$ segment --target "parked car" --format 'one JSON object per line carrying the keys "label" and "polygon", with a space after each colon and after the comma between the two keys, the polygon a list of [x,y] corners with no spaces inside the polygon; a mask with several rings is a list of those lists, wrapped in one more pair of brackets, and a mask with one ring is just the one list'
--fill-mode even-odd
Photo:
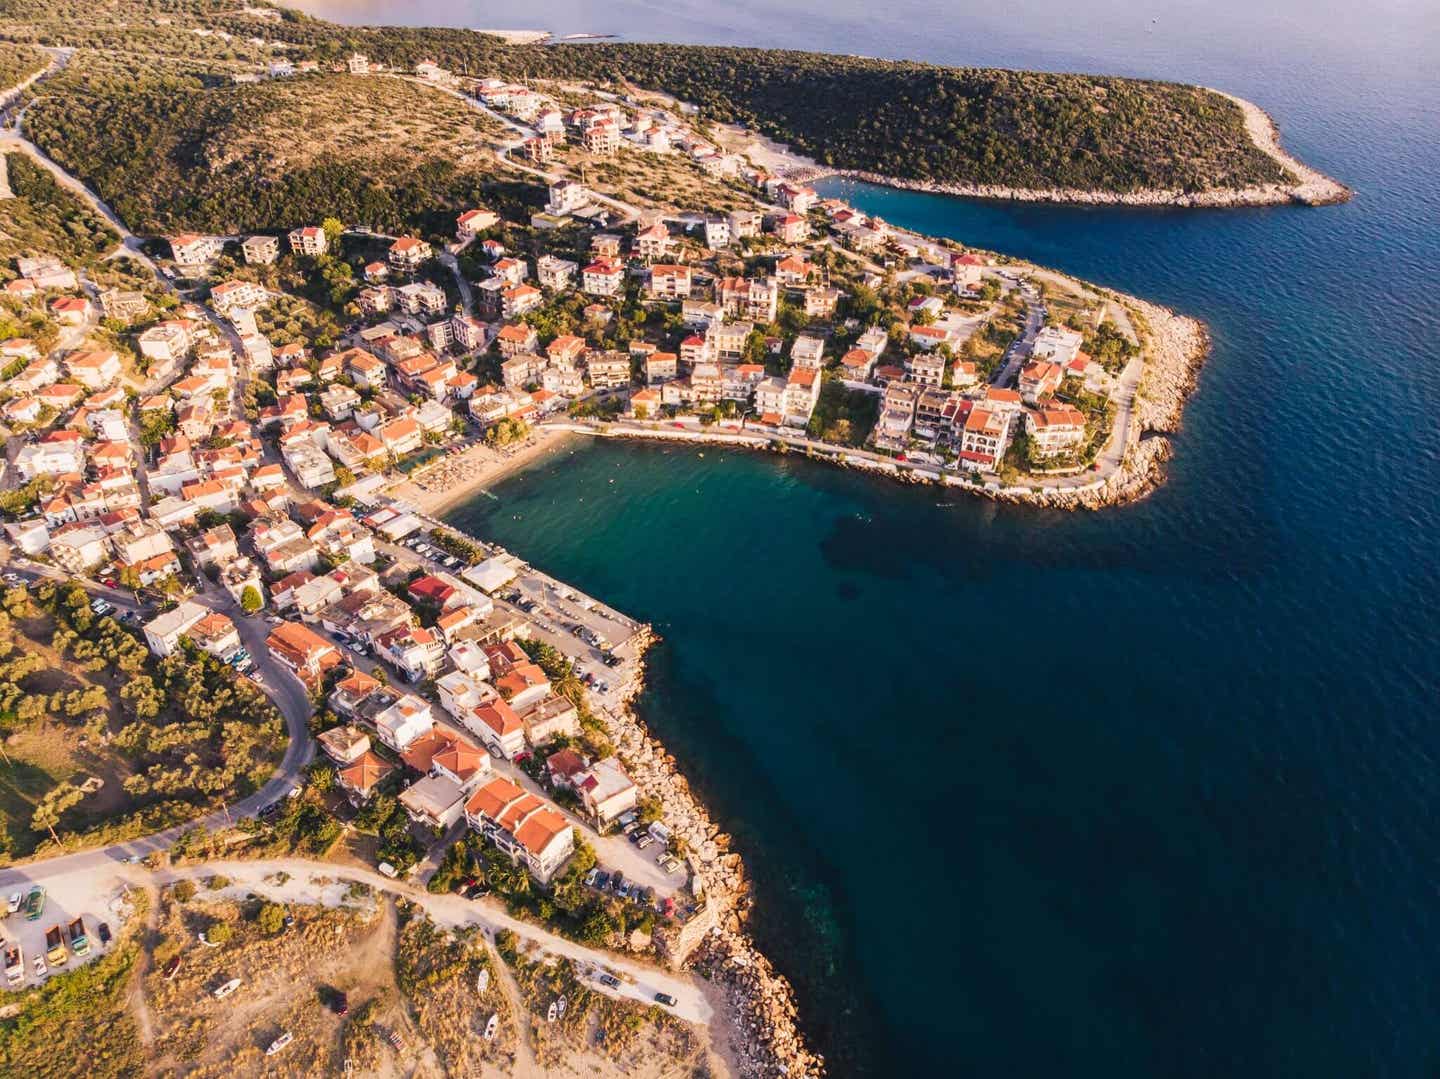
{"label": "parked car", "polygon": [[99,938],[102,945],[108,944],[112,938],[112,934],[107,922],[99,922],[97,929]]}
{"label": "parked car", "polygon": [[612,989],[617,989],[621,986],[619,979],[612,975],[607,973],[603,973],[599,975],[598,979],[601,984]]}
{"label": "parked car", "polygon": [[657,992],[654,996],[655,1003],[656,1002],[669,1007],[675,1007],[678,1003],[676,998],[668,994],[661,992]]}

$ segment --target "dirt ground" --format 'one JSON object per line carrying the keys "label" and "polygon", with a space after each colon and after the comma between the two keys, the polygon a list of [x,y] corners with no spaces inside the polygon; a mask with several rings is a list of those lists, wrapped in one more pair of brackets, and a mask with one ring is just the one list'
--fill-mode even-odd
{"label": "dirt ground", "polygon": [[[155,1075],[226,1079],[239,1075],[312,1076],[355,1075],[384,1079],[492,1076],[674,1077],[730,1074],[728,1062],[709,1047],[707,1032],[655,1009],[588,989],[569,962],[517,956],[508,964],[477,929],[453,933],[406,903],[358,897],[354,907],[285,906],[294,923],[269,936],[256,921],[261,900],[233,898],[237,891],[223,878],[204,882],[183,902],[172,885],[159,895],[130,1005]],[[211,948],[198,938],[218,925],[227,925],[230,938]],[[350,1012],[341,1018],[327,1004],[336,989],[346,994]],[[294,1038],[283,1051],[267,1057],[266,1048],[285,1031]],[[567,997],[566,1014],[552,1023],[546,1013],[560,995]],[[242,983],[228,998],[216,1001],[213,991],[233,978]],[[490,1016],[499,1019],[493,1041],[483,1038]],[[179,970],[166,973],[179,955]]]}

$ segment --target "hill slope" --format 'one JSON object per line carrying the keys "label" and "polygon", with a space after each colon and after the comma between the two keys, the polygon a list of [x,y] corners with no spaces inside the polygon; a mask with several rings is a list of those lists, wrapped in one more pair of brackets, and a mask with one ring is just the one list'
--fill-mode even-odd
{"label": "hill slope", "polygon": [[283,227],[332,215],[378,227],[397,226],[438,205],[475,201],[485,184],[503,176],[488,146],[489,122],[462,103],[401,80],[342,76],[207,86],[201,79],[148,71],[121,80],[105,59],[86,53],[54,80],[27,115],[27,133],[65,168],[86,178],[134,229],[154,234],[192,227],[224,234]]}
{"label": "hill slope", "polygon": [[[332,65],[354,51],[407,70],[423,58],[469,74],[624,83],[666,92],[699,105],[706,119],[743,121],[828,165],[924,183],[1125,195],[1149,192],[1223,193],[1296,182],[1294,171],[1255,144],[1240,104],[1212,90],[1161,81],[931,65],[794,51],[659,44],[603,43],[509,46],[490,35],[454,29],[344,27],[282,9],[269,16],[214,0],[116,0],[99,9],[73,0],[0,0],[0,20],[8,37],[160,55],[168,64],[204,56],[210,71],[255,70],[259,55],[279,41],[290,45],[287,55]],[[114,103],[98,102],[103,115],[121,118]],[[229,33],[229,38],[195,35],[196,29]]]}
{"label": "hill slope", "polygon": [[[318,59],[339,58],[355,48],[378,60],[407,66],[427,57],[458,70],[512,77],[624,80],[694,102],[712,119],[745,121],[830,165],[937,183],[1128,192],[1157,188],[1193,192],[1289,182],[1294,178],[1249,138],[1240,106],[1214,91],[1174,83],[1100,76],[949,67],[795,51],[660,44],[598,43],[507,47],[491,37],[464,30],[342,27],[289,12],[285,20],[265,22],[268,36],[307,45]],[[228,15],[220,20],[236,33],[255,32],[257,19]]]}

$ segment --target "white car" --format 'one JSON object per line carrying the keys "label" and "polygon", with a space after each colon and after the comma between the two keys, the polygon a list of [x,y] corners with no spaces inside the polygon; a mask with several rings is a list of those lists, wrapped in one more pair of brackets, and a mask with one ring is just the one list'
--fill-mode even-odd
{"label": "white car", "polygon": [[10,894],[8,898],[8,908],[7,913],[12,914],[17,912],[20,908],[23,902],[23,897],[22,893],[17,891]]}

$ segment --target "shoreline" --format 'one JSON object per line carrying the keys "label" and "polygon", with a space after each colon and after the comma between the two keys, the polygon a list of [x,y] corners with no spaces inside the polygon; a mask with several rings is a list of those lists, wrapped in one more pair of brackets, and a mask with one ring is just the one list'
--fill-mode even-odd
{"label": "shoreline", "polygon": [[[388,489],[391,494],[409,502],[425,515],[438,517],[455,505],[500,482],[512,474],[536,462],[548,453],[559,450],[565,441],[566,432],[556,427],[536,426],[519,447],[509,453],[493,449],[479,442],[473,443],[458,454],[440,459],[391,485]],[[434,487],[429,484],[438,472],[440,485]]]}
{"label": "shoreline", "polygon": [[731,850],[732,838],[713,822],[706,807],[699,801],[675,760],[637,715],[632,704],[645,687],[644,653],[657,639],[647,626],[640,644],[639,675],[617,711],[602,711],[622,763],[634,781],[662,804],[667,825],[687,843],[689,867],[703,885],[707,912],[695,922],[703,936],[693,936],[689,926],[664,943],[674,967],[689,966],[717,988],[727,1008],[727,1029],[737,1037],[723,1051],[738,1062],[741,1076],[819,1077],[825,1073],[824,1058],[810,1049],[799,1025],[799,1011],[793,986],[758,948],[745,927],[754,907],[742,857]]}
{"label": "shoreline", "polygon": [[590,437],[722,446],[778,455],[800,454],[810,459],[908,484],[932,484],[1001,503],[1067,510],[1098,510],[1141,500],[1164,483],[1164,464],[1173,453],[1172,437],[1182,428],[1184,407],[1195,390],[1210,347],[1209,332],[1201,321],[1136,297],[1104,290],[1106,296],[1130,307],[1142,329],[1143,366],[1133,400],[1120,461],[1109,474],[1088,484],[1067,486],[1031,486],[1023,482],[1008,487],[953,472],[938,472],[933,466],[892,461],[880,462],[858,457],[853,447],[831,446],[824,453],[778,443],[770,433],[664,427],[642,428],[555,419],[545,429]]}
{"label": "shoreline", "polygon": [[901,178],[859,169],[834,168],[798,163],[786,173],[789,178],[809,182],[834,177],[905,190],[977,199],[1060,204],[1211,209],[1281,205],[1325,206],[1341,204],[1353,198],[1354,192],[1342,183],[1300,162],[1282,147],[1279,130],[1272,117],[1253,102],[1219,90],[1211,90],[1236,104],[1241,109],[1247,133],[1255,147],[1295,175],[1295,183],[1257,185],[1240,189],[1187,192],[1179,190],[1147,189],[1131,192],[1112,192],[1062,188],[1044,189],[1011,188],[1003,185],[955,184]]}

